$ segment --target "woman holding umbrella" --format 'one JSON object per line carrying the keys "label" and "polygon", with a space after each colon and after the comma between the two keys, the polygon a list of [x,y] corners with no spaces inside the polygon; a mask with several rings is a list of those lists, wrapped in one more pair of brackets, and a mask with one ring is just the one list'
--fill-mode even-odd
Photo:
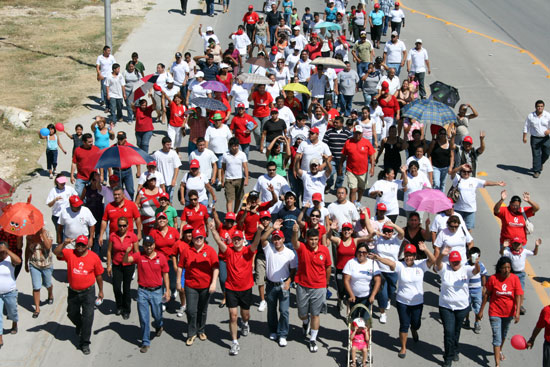
{"label": "woman holding umbrella", "polygon": [[27,245],[25,251],[25,270],[31,274],[31,278],[33,290],[33,297],[35,309],[31,317],[36,318],[40,315],[40,295],[41,287],[44,286],[48,292],[47,304],[53,305],[53,287],[52,283],[53,265],[53,259],[51,250],[53,240],[47,229],[43,228],[35,234],[27,236]]}
{"label": "woman holding umbrella", "polygon": [[227,92],[230,90],[233,83],[234,78],[233,74],[229,71],[230,65],[227,64],[222,62],[220,65],[220,70],[217,76],[216,77],[216,81],[217,81],[221,83],[226,87],[226,92],[222,92],[227,96]]}
{"label": "woman holding umbrella", "polygon": [[411,161],[408,165],[407,175],[408,179],[408,183],[405,190],[403,202],[404,203],[403,208],[407,214],[412,212],[416,209],[408,204],[408,199],[411,194],[417,191],[422,190],[425,188],[431,188],[431,184],[428,178],[424,173],[419,170],[419,165],[417,161]]}
{"label": "woman holding umbrella", "polygon": [[156,186],[156,177],[152,174],[146,175],[146,181],[142,189],[139,191],[135,201],[140,211],[143,228],[143,236],[147,236],[155,224],[155,212],[160,206],[160,195],[164,192],[161,188]]}
{"label": "woman holding umbrella", "polygon": [[168,136],[169,136],[173,143],[173,148],[177,151],[180,146],[181,148],[183,137],[185,136],[185,132],[182,128],[185,124],[187,117],[185,113],[187,109],[183,102],[184,102],[183,98],[178,92],[171,101],[164,91],[162,91],[163,96],[165,99],[170,101],[169,111],[170,112],[167,129]]}

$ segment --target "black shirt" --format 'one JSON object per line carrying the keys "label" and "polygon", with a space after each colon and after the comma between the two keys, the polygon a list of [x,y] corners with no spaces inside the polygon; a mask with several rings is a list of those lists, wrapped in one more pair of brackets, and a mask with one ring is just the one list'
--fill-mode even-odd
{"label": "black shirt", "polygon": [[282,19],[282,15],[280,11],[272,12],[274,11],[269,11],[266,15],[266,22],[267,22],[269,26],[277,26],[279,23],[280,19]]}
{"label": "black shirt", "polygon": [[270,119],[266,121],[263,127],[263,131],[266,131],[266,142],[269,143],[279,136],[284,134],[283,133],[286,128],[286,124],[284,120],[279,118],[280,119],[276,120]]}
{"label": "black shirt", "polygon": [[215,81],[218,73],[219,69],[218,65],[214,63],[212,65],[208,66],[209,65],[205,61],[201,61],[197,64],[201,70],[204,74],[204,80],[209,81]]}
{"label": "black shirt", "polygon": [[273,214],[273,221],[276,221],[278,218],[283,220],[282,228],[281,229],[285,237],[285,243],[291,242],[293,231],[293,227],[296,222],[301,210],[297,208],[290,210],[283,206],[278,212]]}

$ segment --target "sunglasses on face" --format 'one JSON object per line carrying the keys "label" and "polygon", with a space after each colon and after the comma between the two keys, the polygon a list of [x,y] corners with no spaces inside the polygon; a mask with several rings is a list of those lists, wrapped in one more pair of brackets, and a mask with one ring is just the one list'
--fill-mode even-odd
{"label": "sunglasses on face", "polygon": [[452,229],[456,229],[460,226],[458,225],[448,225],[448,228]]}
{"label": "sunglasses on face", "polygon": [[310,215],[311,218],[320,218],[320,215],[314,214],[316,215]]}
{"label": "sunglasses on face", "polygon": [[360,255],[364,255],[368,254],[368,251],[358,251],[357,253]]}
{"label": "sunglasses on face", "polygon": [[318,164],[314,163],[310,165],[312,166],[310,167],[315,167],[320,166]]}
{"label": "sunglasses on face", "polygon": [[197,198],[189,198],[190,201],[196,201],[199,199]]}
{"label": "sunglasses on face", "polygon": [[129,226],[126,224],[119,224],[118,227],[121,228],[126,228]]}

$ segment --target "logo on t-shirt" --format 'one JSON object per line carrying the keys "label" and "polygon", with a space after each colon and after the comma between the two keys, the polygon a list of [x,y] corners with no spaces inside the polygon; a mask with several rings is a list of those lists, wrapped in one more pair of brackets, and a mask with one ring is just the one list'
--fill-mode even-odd
{"label": "logo on t-shirt", "polygon": [[323,260],[323,255],[320,255],[319,258],[321,260]]}
{"label": "logo on t-shirt", "polygon": [[203,257],[206,258],[207,257],[207,253],[205,252],[203,252]]}

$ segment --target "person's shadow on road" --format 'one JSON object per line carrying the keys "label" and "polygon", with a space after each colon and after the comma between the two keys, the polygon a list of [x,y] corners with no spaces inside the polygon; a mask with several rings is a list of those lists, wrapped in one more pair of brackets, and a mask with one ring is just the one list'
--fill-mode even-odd
{"label": "person's shadow on road", "polygon": [[109,324],[99,329],[93,331],[93,334],[96,335],[105,331],[113,331],[118,334],[121,339],[133,345],[139,345],[138,340],[141,336],[140,327],[136,325],[130,324],[122,324],[118,322],[110,322]]}
{"label": "person's shadow on road", "polygon": [[49,321],[49,322],[32,327],[26,330],[28,332],[36,332],[45,331],[51,334],[56,340],[63,341],[70,341],[75,347],[79,347],[79,339],[76,334],[74,326],[64,325],[54,321]]}
{"label": "person's shadow on road", "polygon": [[501,164],[497,164],[497,168],[507,171],[513,171],[513,172],[525,175],[531,175],[531,173],[530,169],[523,167],[513,165]]}

